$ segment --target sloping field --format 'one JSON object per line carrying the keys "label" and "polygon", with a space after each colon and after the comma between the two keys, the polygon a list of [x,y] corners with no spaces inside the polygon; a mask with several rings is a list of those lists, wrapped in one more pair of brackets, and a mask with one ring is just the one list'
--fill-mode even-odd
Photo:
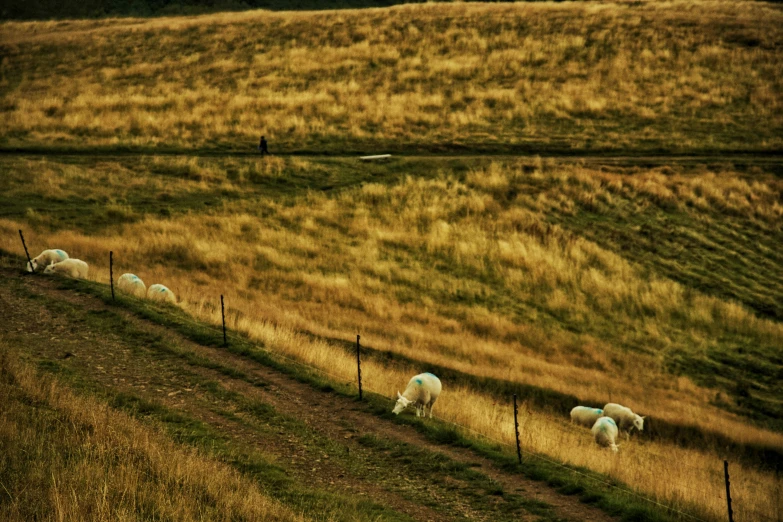
{"label": "sloping field", "polygon": [[420,434],[414,427],[421,424],[392,422],[388,401],[369,396],[363,403],[336,391],[323,380],[294,365],[281,365],[277,357],[232,335],[230,349],[205,341],[203,326],[160,327],[160,322],[181,321],[183,314],[122,297],[114,303],[106,286],[69,284],[48,278],[25,278],[15,269],[1,268],[0,311],[10,327],[0,333],[0,380],[3,456],[0,478],[7,494],[0,503],[0,515],[11,522],[50,518],[104,520],[133,519],[218,520],[434,520],[475,520],[600,521],[617,519],[604,511],[646,510],[631,498],[619,503],[600,483],[575,480],[530,461],[523,469],[536,480],[525,477],[514,464],[498,470],[498,452],[487,451],[494,459],[440,441],[458,442],[459,437],[443,425]]}
{"label": "sloping field", "polygon": [[[584,509],[593,518],[722,520],[726,514],[723,459],[730,463],[736,520],[777,520],[783,512],[780,471],[783,464],[783,221],[780,6],[756,2],[429,5],[323,13],[247,13],[175,18],[1,24],[0,143],[0,237],[7,312],[24,326],[0,331],[18,357],[7,364],[12,375],[56,374],[59,382],[203,451],[204,466],[225,464],[239,473],[231,491],[250,491],[283,518],[302,514],[324,520],[583,519],[576,503],[549,490],[542,505],[515,465],[512,393],[520,398],[524,472],[601,509]],[[648,418],[615,457],[595,446],[588,431],[568,424],[568,411],[577,404],[600,405],[620,401]],[[445,381],[433,424],[390,417],[391,397],[420,371],[433,371]],[[61,248],[90,264],[89,282],[76,284],[22,276],[21,228],[33,256],[45,248]],[[109,306],[109,251],[115,256],[114,276],[133,271],[148,284],[165,283],[178,295],[178,308],[160,309],[128,298]],[[361,335],[367,407],[354,402],[356,334]],[[215,351],[221,294],[225,299],[232,350]],[[383,164],[363,164],[345,151],[406,151]],[[12,421],[23,425],[29,387],[19,391]],[[41,310],[48,324],[41,339],[24,310]],[[273,156],[250,155],[261,133],[269,138]],[[55,419],[76,415],[45,399]],[[102,335],[116,343],[111,356],[100,355]],[[81,323],[92,330],[86,347],[75,333]],[[348,424],[380,430],[364,437],[350,431]],[[524,151],[556,151],[559,157],[522,156]],[[310,384],[295,388],[275,371]],[[10,505],[25,519],[20,492]],[[204,513],[217,510],[205,493]]]}
{"label": "sloping field", "polygon": [[263,133],[270,139],[271,152],[370,150],[622,151],[781,150],[783,123],[781,110],[783,18],[779,4],[756,2],[691,2],[462,4],[414,5],[351,11],[285,13],[255,12],[172,18],[1,24],[0,31],[0,146],[57,148],[208,149],[251,150]]}
{"label": "sloping field", "polygon": [[[780,238],[780,181],[763,173],[713,172],[605,172],[576,165],[533,160],[490,162],[459,174],[442,170],[393,182],[395,166],[373,167],[382,184],[372,182],[327,192],[297,189],[298,177],[312,171],[314,183],[326,183],[334,160],[276,160],[281,170],[265,178],[257,160],[185,160],[161,157],[131,168],[121,160],[68,160],[6,159],[7,172],[39,172],[39,183],[7,182],[8,205],[38,200],[21,221],[1,220],[0,249],[21,252],[17,229],[24,228],[33,252],[56,245],[92,264],[91,279],[108,283],[107,251],[115,252],[115,276],[130,270],[149,283],[164,282],[176,292],[183,310],[213,323],[219,321],[219,295],[226,295],[229,328],[264,346],[327,372],[335,382],[355,381],[354,337],[359,332],[367,349],[363,372],[365,389],[391,398],[412,373],[429,369],[440,374],[448,385],[435,413],[506,444],[514,440],[508,397],[516,392],[525,403],[523,448],[604,473],[648,496],[708,519],[723,513],[721,460],[728,457],[734,470],[735,503],[748,511],[772,516],[780,510],[776,494],[783,442],[780,431],[780,323],[753,310],[781,291],[777,270],[738,272],[731,264],[710,274],[713,281],[732,280],[744,290],[728,299],[699,288],[699,279],[667,279],[667,252],[635,240],[632,248],[615,242],[642,213],[665,212],[676,228],[655,230],[666,245],[703,230],[746,229],[717,253],[755,251],[761,264],[779,267],[779,246],[771,239],[767,251],[745,242],[747,237]],[[646,431],[622,446],[622,461],[613,461],[594,447],[587,432],[567,426],[567,413],[576,403],[600,404],[621,401],[648,417]],[[716,253],[693,242],[691,255],[678,258],[684,274],[697,270],[702,258]],[[141,196],[162,191],[164,198]],[[607,245],[583,237],[591,235]]]}

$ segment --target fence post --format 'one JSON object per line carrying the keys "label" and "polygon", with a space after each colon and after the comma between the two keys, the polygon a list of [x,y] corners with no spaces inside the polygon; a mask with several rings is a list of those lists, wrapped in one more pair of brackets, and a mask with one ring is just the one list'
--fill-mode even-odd
{"label": "fence post", "polygon": [[356,350],[357,360],[358,381],[359,393],[359,399],[362,400],[362,383],[361,372],[360,349],[360,335],[357,334]]}
{"label": "fence post", "polygon": [[518,416],[517,395],[515,394],[513,395],[514,415],[515,433],[516,441],[516,446],[519,464],[522,464],[519,429]]}
{"label": "fence post", "polygon": [[724,459],[724,472],[725,478],[726,492],[728,511],[728,516],[729,522],[734,522],[733,515],[732,504],[731,500],[730,491],[730,483],[728,467],[728,461]]}
{"label": "fence post", "polygon": [[34,272],[34,268],[33,268],[31,260],[23,235],[22,231],[20,228],[19,232],[21,240],[22,241],[25,253],[28,260],[29,267],[31,272]]}
{"label": "fence post", "polygon": [[110,251],[110,280],[112,299],[114,302],[115,298],[115,294],[113,280],[113,251]]}
{"label": "fence post", "polygon": [[226,330],[225,317],[224,298],[222,294],[221,295],[221,306],[222,324],[223,332],[224,346],[228,346],[227,339]]}

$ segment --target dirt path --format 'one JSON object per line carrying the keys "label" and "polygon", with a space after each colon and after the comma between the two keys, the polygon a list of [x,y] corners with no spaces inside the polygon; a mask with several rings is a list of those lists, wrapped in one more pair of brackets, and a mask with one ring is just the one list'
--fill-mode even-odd
{"label": "dirt path", "polygon": [[[417,520],[558,520],[591,521],[615,520],[597,508],[581,503],[576,496],[564,496],[545,484],[497,469],[491,462],[467,449],[432,443],[412,427],[374,416],[366,404],[328,391],[322,391],[249,359],[195,343],[174,332],[86,294],[59,289],[53,280],[43,277],[21,277],[18,271],[0,268],[1,339],[30,348],[26,355],[42,364],[56,364],[113,392],[129,393],[204,422],[236,445],[253,449],[300,481],[315,488],[366,498]],[[424,462],[445,463],[443,469],[431,474],[421,467]],[[491,493],[492,485],[502,489],[503,494]],[[486,489],[478,496],[475,487]]]}
{"label": "dirt path", "polygon": [[[712,153],[699,151],[692,154],[682,153],[668,153],[652,154],[646,151],[624,151],[619,153],[612,151],[564,151],[558,149],[514,152],[489,149],[472,151],[459,150],[452,152],[398,152],[391,155],[395,158],[416,159],[465,159],[486,158],[493,159],[537,157],[565,162],[583,162],[593,164],[631,165],[706,164],[737,163],[741,164],[778,166],[783,165],[783,151],[733,151]],[[0,148],[0,157],[33,156],[113,158],[153,156],[220,158],[258,158],[258,151],[245,149],[232,151],[204,150],[143,150],[137,151],[115,150],[64,150],[41,148]],[[340,159],[358,159],[363,153],[357,152],[353,154],[333,153],[326,151],[293,150],[277,154],[281,157],[302,157]]]}

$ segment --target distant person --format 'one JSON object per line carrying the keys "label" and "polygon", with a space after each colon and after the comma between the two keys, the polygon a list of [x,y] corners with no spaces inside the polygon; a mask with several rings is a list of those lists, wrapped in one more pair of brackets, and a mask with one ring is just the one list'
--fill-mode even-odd
{"label": "distant person", "polygon": [[262,136],[258,147],[259,150],[262,155],[267,155],[269,154],[267,146],[267,142],[264,136]]}

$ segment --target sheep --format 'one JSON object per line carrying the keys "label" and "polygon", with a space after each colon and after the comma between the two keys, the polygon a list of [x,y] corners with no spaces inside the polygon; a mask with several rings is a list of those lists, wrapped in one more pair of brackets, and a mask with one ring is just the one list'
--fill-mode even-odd
{"label": "sheep", "polygon": [[620,430],[624,432],[627,440],[629,440],[631,431],[634,427],[643,432],[644,418],[645,418],[634,413],[631,409],[615,403],[607,403],[603,409],[603,416],[612,418],[616,423]]}
{"label": "sheep", "polygon": [[119,290],[137,297],[141,298],[145,297],[147,290],[146,286],[140,278],[134,274],[128,273],[124,273],[118,280],[118,288]]}
{"label": "sheep", "polygon": [[147,290],[147,298],[156,301],[169,302],[176,305],[176,297],[174,293],[169,289],[165,286],[161,284],[152,284]]}
{"label": "sheep", "polygon": [[397,393],[398,398],[392,413],[398,414],[411,404],[415,405],[417,417],[427,416],[427,412],[429,412],[429,417],[432,418],[432,408],[442,389],[441,382],[436,376],[431,373],[423,373],[412,377],[407,386],[406,390],[403,394]]}
{"label": "sheep", "polygon": [[27,263],[27,271],[32,273],[40,266],[47,267],[51,264],[60,262],[69,259],[69,255],[64,251],[59,249],[47,249],[42,252],[36,257]]}
{"label": "sheep", "polygon": [[590,428],[594,425],[596,420],[603,415],[603,410],[601,409],[582,406],[577,406],[570,411],[571,422],[580,425]]}
{"label": "sheep", "polygon": [[599,417],[596,421],[591,430],[598,445],[604,447],[609,447],[614,452],[618,452],[618,446],[616,442],[618,431],[617,425],[613,419],[609,417]]}
{"label": "sheep", "polygon": [[70,258],[57,263],[52,263],[47,266],[44,271],[45,274],[56,273],[60,273],[75,278],[87,278],[88,272],[88,264],[82,260]]}

